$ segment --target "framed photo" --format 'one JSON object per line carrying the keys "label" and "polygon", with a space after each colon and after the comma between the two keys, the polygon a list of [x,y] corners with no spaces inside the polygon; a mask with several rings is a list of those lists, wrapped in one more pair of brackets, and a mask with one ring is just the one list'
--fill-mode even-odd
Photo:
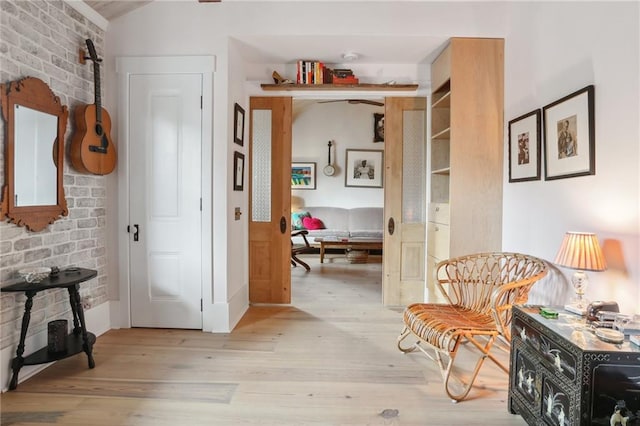
{"label": "framed photo", "polygon": [[291,189],[305,189],[316,190],[316,162],[299,162],[297,163],[292,163],[291,170]]}
{"label": "framed photo", "polygon": [[234,151],[234,188],[233,186],[234,191],[243,191],[244,183],[244,154]]}
{"label": "framed photo", "polygon": [[373,127],[374,137],[373,142],[384,142],[384,125],[385,121],[384,114],[380,113],[374,113],[374,129]]}
{"label": "framed photo", "polygon": [[358,187],[383,188],[383,176],[384,172],[383,163],[383,150],[364,150],[346,149],[346,164],[345,187]]}
{"label": "framed photo", "polygon": [[549,180],[595,174],[595,129],[594,86],[590,85],[550,104],[543,108],[543,117],[545,137],[545,179]]}
{"label": "framed photo", "polygon": [[541,179],[541,111],[538,109],[509,121],[509,182],[517,182],[539,180]]}
{"label": "framed photo", "polygon": [[235,103],[234,110],[234,142],[242,146],[244,142],[244,115],[245,111],[239,104]]}

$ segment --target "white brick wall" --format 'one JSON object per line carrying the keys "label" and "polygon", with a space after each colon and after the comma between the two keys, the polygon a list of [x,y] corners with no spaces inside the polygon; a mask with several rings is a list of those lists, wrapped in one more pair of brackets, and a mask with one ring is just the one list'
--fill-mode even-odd
{"label": "white brick wall", "polygon": [[[85,39],[92,38],[99,56],[103,53],[103,31],[62,1],[30,1],[0,0],[0,80],[4,83],[30,76],[42,79],[70,110],[65,146],[64,185],[69,214],[40,232],[32,232],[4,221],[0,224],[0,282],[4,283],[15,276],[16,271],[25,266],[64,266],[74,265],[98,270],[98,277],[81,285],[81,297],[90,296],[94,307],[107,301],[106,244],[106,181],[104,177],[78,174],[70,165],[68,152],[73,126],[73,111],[78,104],[94,102],[93,67],[90,61],[83,65],[78,62],[78,49],[86,48]],[[40,292],[34,302],[28,335],[44,330],[49,321],[62,318],[71,319],[67,290]],[[18,343],[25,297],[18,293],[2,293],[0,300],[0,349]],[[0,184],[4,185],[5,126],[0,122],[0,131],[2,135],[0,170]]]}

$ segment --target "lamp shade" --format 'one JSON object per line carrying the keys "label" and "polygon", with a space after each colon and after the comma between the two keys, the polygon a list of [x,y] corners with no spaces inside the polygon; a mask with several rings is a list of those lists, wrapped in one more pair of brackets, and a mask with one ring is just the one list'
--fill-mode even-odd
{"label": "lamp shade", "polygon": [[573,269],[592,271],[603,271],[607,269],[607,265],[597,238],[594,233],[574,232],[567,232],[563,240],[555,260],[555,264]]}

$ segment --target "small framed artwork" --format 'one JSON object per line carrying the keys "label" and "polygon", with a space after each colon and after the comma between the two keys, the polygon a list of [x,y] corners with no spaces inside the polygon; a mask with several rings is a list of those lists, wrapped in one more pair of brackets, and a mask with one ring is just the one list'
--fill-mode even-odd
{"label": "small framed artwork", "polygon": [[234,142],[239,145],[243,147],[244,139],[244,115],[245,111],[239,104],[235,103],[234,110]]}
{"label": "small framed artwork", "polygon": [[244,183],[244,154],[234,151],[234,180],[233,187],[234,191],[243,191]]}
{"label": "small framed artwork", "polygon": [[550,180],[595,174],[595,129],[594,86],[590,85],[550,104],[543,108],[543,115],[545,143],[545,179]]}
{"label": "small framed artwork", "polygon": [[517,182],[539,180],[541,179],[541,111],[538,109],[509,121],[509,182]]}
{"label": "small framed artwork", "polygon": [[316,162],[299,162],[297,163],[292,163],[291,170],[291,189],[303,189],[316,190]]}
{"label": "small framed artwork", "polygon": [[384,114],[380,113],[374,113],[374,137],[373,142],[384,142],[384,127],[385,121]]}
{"label": "small framed artwork", "polygon": [[383,188],[383,176],[384,172],[383,163],[383,150],[364,150],[346,149],[346,164],[345,187],[358,187]]}

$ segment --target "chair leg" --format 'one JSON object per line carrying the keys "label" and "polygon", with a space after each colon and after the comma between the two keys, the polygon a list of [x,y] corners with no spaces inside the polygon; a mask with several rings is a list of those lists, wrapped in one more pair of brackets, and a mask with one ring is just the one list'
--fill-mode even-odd
{"label": "chair leg", "polygon": [[292,264],[293,262],[295,267],[295,263],[297,263],[301,265],[305,268],[307,272],[309,272],[311,268],[310,267],[308,264],[301,260],[295,255],[292,255]]}
{"label": "chair leg", "polygon": [[397,340],[397,346],[400,351],[404,353],[409,353],[414,351],[419,343],[419,341],[418,341],[411,346],[409,347],[402,347],[401,342],[407,337],[412,334],[412,333],[408,326],[405,325],[400,335]]}
{"label": "chair leg", "polygon": [[[486,358],[490,358],[504,370],[504,366],[495,358],[489,352],[495,340],[495,336],[491,336],[484,346],[479,343],[471,336],[465,336],[467,341],[471,342],[481,353],[478,357],[475,367],[466,385],[461,378],[454,376],[454,379],[462,384],[463,388],[461,392],[454,392],[450,385],[450,379],[452,376],[452,369],[460,342],[461,336],[454,346],[453,351],[449,353],[449,360],[446,368],[442,371],[443,373],[445,391],[450,398],[456,402],[458,402],[466,398],[471,389],[480,370]],[[438,359],[440,359],[440,355],[438,352]],[[440,362],[441,370],[443,366]]]}

